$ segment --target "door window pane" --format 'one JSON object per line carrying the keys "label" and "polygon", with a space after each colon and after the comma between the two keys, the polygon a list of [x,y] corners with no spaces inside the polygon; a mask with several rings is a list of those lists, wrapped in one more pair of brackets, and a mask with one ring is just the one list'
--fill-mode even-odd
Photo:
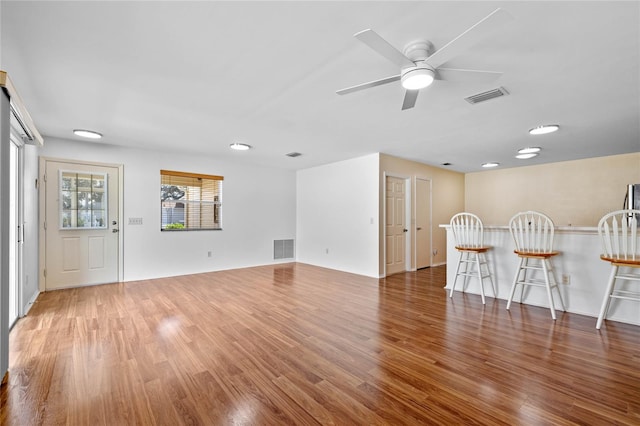
{"label": "door window pane", "polygon": [[60,221],[59,225],[60,229],[103,229],[107,227],[107,174],[97,174],[68,171],[60,171],[59,185],[60,189],[59,213]]}

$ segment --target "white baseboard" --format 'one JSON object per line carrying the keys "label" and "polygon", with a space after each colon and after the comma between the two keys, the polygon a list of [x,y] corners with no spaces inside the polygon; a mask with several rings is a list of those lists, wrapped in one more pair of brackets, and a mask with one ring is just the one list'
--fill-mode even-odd
{"label": "white baseboard", "polygon": [[26,316],[31,308],[35,302],[40,293],[39,291],[36,291],[32,297],[27,303],[24,307],[23,316]]}

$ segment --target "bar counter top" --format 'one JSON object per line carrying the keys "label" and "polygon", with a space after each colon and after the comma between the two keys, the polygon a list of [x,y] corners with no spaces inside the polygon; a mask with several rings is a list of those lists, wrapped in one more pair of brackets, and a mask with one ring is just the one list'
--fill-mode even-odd
{"label": "bar counter top", "polygon": [[[573,226],[555,226],[555,233],[578,233],[597,234],[597,226],[590,227],[580,226],[581,227]],[[508,225],[484,225],[484,231],[508,230],[509,229]],[[449,230],[450,224],[442,224],[438,226]]]}

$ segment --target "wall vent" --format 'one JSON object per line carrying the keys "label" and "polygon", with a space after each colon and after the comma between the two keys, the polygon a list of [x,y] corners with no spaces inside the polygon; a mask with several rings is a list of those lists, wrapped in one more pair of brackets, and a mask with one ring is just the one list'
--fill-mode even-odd
{"label": "wall vent", "polygon": [[509,94],[507,90],[502,87],[498,87],[500,88],[493,89],[485,92],[470,96],[464,99],[471,104],[475,104],[483,102],[500,97],[505,96]]}
{"label": "wall vent", "polygon": [[274,240],[274,260],[283,259],[294,259],[294,239],[288,239],[286,240]]}
{"label": "wall vent", "polygon": [[291,153],[287,153],[286,156],[293,157],[297,157],[302,155],[301,153],[297,152],[289,152]]}

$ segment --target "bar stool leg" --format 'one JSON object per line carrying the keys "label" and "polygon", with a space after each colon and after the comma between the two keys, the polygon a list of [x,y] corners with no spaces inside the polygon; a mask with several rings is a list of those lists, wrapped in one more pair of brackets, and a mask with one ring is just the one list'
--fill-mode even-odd
{"label": "bar stool leg", "polygon": [[543,258],[542,263],[545,279],[545,281],[550,310],[551,310],[551,315],[554,321],[556,319],[555,306],[554,307],[553,297],[551,291],[551,286],[549,276],[549,270],[547,264],[547,260]]}
{"label": "bar stool leg", "polygon": [[560,305],[562,309],[562,311],[566,312],[566,310],[562,297],[558,283],[558,282],[555,275],[555,269],[552,264],[551,260],[548,260],[549,264],[549,269],[551,276],[553,280],[553,284],[558,294]]}
{"label": "bar stool leg", "polygon": [[[529,264],[529,258],[522,258],[520,267],[521,273],[521,277],[520,281],[522,282],[526,282],[527,280],[527,276],[528,270],[527,268]],[[520,294],[519,303],[522,303],[524,297],[524,293],[525,285],[521,284],[520,290]]]}
{"label": "bar stool leg", "polygon": [[606,292],[604,297],[599,315],[597,320],[596,329],[600,329],[603,321],[606,316],[610,303],[615,281],[616,276],[618,272],[618,266],[612,264],[611,272],[607,286]]}
{"label": "bar stool leg", "polygon": [[508,300],[506,309],[509,310],[510,308],[511,302],[512,302],[519,276],[522,269],[522,265],[525,258],[520,258],[519,264],[515,274],[514,280],[511,288],[510,293]]}
{"label": "bar stool leg", "polygon": [[466,255],[464,261],[465,265],[464,269],[463,282],[463,287],[462,292],[464,293],[466,290],[468,283],[469,276],[470,270],[469,272],[470,266],[470,259],[471,253],[469,252],[465,252]]}
{"label": "bar stool leg", "polygon": [[475,255],[475,262],[477,270],[479,281],[481,293],[481,298],[483,305],[486,304],[485,301],[484,288],[482,274],[480,260],[480,254],[478,253],[474,253]]}
{"label": "bar stool leg", "polygon": [[491,287],[494,298],[496,298],[496,290],[491,276],[491,272],[489,268],[487,259],[485,253],[481,253],[483,262],[487,271],[487,276],[491,285]]}
{"label": "bar stool leg", "polygon": [[461,251],[460,250],[459,254],[455,277],[450,292],[450,298],[452,298],[456,283],[459,275],[460,269],[462,262],[463,252]]}

